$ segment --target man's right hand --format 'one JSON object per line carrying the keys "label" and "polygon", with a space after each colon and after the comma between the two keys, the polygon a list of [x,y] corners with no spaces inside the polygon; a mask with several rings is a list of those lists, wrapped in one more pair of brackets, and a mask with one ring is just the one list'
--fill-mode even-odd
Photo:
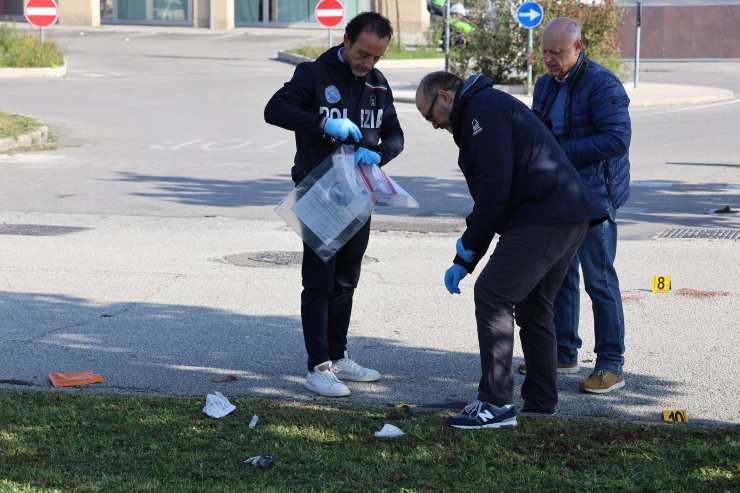
{"label": "man's right hand", "polygon": [[344,118],[339,119],[327,119],[324,126],[324,133],[341,141],[346,141],[348,137],[352,137],[356,143],[362,139],[362,133],[355,123],[348,119]]}
{"label": "man's right hand", "polygon": [[446,272],[444,278],[444,283],[446,288],[450,294],[460,294],[459,284],[462,279],[468,274],[465,268],[457,264],[453,264]]}

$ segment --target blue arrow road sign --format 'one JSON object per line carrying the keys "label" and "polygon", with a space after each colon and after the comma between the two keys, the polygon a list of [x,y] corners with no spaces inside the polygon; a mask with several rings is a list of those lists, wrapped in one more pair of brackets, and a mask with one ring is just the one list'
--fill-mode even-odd
{"label": "blue arrow road sign", "polygon": [[543,9],[537,2],[524,2],[517,10],[517,19],[521,26],[528,29],[533,29],[537,27],[542,23],[543,17]]}

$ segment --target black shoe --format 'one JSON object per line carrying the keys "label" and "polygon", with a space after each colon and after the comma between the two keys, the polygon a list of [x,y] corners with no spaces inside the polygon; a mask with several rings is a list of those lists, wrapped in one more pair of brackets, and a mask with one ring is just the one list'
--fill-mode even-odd
{"label": "black shoe", "polygon": [[517,414],[516,409],[513,405],[508,405],[501,407],[497,407],[483,401],[477,400],[472,400],[458,415],[452,416],[447,418],[447,424],[452,427],[462,429],[503,428],[514,428],[517,424],[516,418]]}
{"label": "black shoe", "polygon": [[524,414],[547,415],[552,416],[557,414],[556,408],[541,408],[530,406],[525,406],[520,409],[520,413]]}

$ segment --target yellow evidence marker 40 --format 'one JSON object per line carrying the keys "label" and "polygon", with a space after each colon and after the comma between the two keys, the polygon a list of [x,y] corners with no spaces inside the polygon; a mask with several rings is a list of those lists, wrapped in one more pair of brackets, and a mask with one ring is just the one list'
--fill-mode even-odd
{"label": "yellow evidence marker 40", "polygon": [[671,280],[670,276],[664,275],[660,275],[658,276],[654,276],[652,280],[652,292],[661,293],[666,293],[671,291]]}
{"label": "yellow evidence marker 40", "polygon": [[663,422],[671,422],[688,423],[688,410],[663,410]]}

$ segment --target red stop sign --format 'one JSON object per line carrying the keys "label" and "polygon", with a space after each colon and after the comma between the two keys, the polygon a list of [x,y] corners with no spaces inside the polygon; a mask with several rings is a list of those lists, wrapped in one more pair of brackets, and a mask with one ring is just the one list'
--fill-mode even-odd
{"label": "red stop sign", "polygon": [[315,9],[315,17],[319,23],[326,27],[332,27],[336,26],[342,22],[344,15],[344,7],[340,0],[321,0],[317,5]]}
{"label": "red stop sign", "polygon": [[28,0],[25,5],[24,13],[28,22],[34,26],[40,28],[46,28],[52,25],[57,21],[58,15],[58,6],[55,0]]}

